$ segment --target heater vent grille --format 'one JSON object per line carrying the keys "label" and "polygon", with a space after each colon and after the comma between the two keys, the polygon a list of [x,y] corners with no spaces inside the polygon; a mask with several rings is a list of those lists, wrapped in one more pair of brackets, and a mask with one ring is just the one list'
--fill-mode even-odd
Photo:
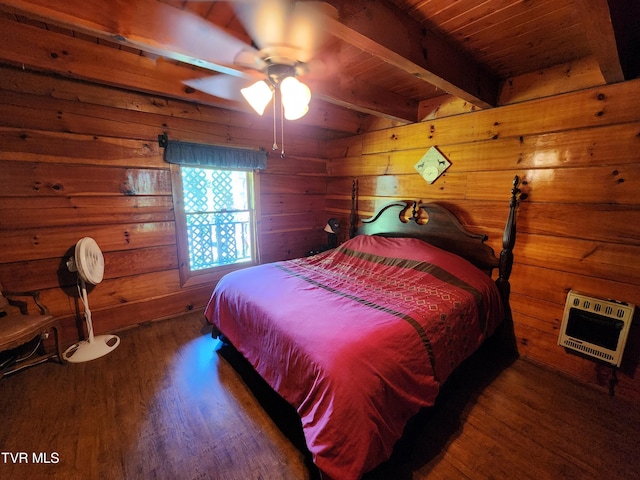
{"label": "heater vent grille", "polygon": [[570,291],[567,298],[558,340],[559,345],[605,361],[619,367],[635,309],[634,305],[614,300],[604,300],[584,295],[574,291]]}
{"label": "heater vent grille", "polygon": [[597,357],[601,358],[610,362],[614,360],[613,356],[600,350],[589,347],[580,343],[575,342],[567,338],[564,342],[564,346],[576,350],[581,351],[591,356]]}

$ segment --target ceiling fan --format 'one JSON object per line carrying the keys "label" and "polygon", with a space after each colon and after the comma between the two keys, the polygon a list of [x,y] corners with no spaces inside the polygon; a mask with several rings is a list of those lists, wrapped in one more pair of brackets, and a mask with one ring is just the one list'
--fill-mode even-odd
{"label": "ceiling fan", "polygon": [[[235,71],[184,81],[186,85],[212,95],[233,100],[245,100],[261,116],[273,99],[275,125],[276,108],[279,102],[283,117],[294,121],[307,113],[311,96],[310,88],[300,80],[320,69],[322,73],[327,67],[316,55],[326,36],[323,20],[329,17],[337,18],[337,10],[326,2],[282,0],[236,0],[231,2],[238,18],[255,45],[244,45],[235,53],[233,64]],[[216,38],[212,38],[211,48],[216,49]],[[278,146],[274,140],[274,150]]]}

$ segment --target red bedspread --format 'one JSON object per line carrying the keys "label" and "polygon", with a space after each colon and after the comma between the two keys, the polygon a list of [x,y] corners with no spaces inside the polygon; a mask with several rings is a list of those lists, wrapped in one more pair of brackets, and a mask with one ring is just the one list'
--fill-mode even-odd
{"label": "red bedspread", "polygon": [[336,249],[311,257],[253,267],[228,274],[219,282],[205,311],[206,315],[276,391],[296,408],[301,418],[307,444],[317,466],[330,477],[341,480],[355,479],[388,458],[406,423],[421,408],[433,404],[441,384],[457,366],[481,344],[503,318],[500,297],[493,281],[465,260],[416,239],[395,239],[362,235],[348,241]]}

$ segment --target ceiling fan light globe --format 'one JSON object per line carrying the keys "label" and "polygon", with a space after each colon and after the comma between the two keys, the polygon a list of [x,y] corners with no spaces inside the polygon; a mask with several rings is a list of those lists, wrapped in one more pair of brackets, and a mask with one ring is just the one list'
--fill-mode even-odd
{"label": "ceiling fan light globe", "polygon": [[309,104],[311,97],[311,92],[308,86],[294,77],[287,77],[281,81],[280,89],[285,103],[293,102],[301,104]]}
{"label": "ceiling fan light globe", "polygon": [[303,117],[309,110],[309,105],[297,106],[293,106],[295,107],[289,106],[288,108],[285,104],[284,109],[284,115],[287,120],[296,120]]}
{"label": "ceiling fan light globe", "polygon": [[261,80],[248,87],[241,89],[241,92],[243,96],[249,104],[259,115],[263,115],[267,105],[269,104],[273,96],[273,91],[265,81]]}
{"label": "ceiling fan light globe", "polygon": [[291,120],[299,119],[307,113],[309,109],[309,103],[311,99],[311,92],[308,86],[298,80],[294,77],[286,77],[281,83],[280,87],[283,105],[286,119]]}

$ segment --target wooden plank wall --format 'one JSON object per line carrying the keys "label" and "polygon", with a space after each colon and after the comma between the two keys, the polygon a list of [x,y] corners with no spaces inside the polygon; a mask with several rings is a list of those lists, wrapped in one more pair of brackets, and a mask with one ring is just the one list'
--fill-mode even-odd
{"label": "wooden plank wall", "polygon": [[[358,178],[358,209],[360,217],[367,217],[388,200],[399,198],[442,202],[456,212],[470,229],[490,234],[489,243],[497,253],[501,250],[501,233],[507,213],[510,187],[515,173],[523,179],[523,190],[529,197],[520,204],[512,283],[512,306],[520,354],[587,382],[607,388],[610,369],[566,352],[556,344],[567,292],[572,289],[599,297],[618,299],[640,305],[640,159],[640,79],[623,83],[514,104],[495,109],[447,117],[330,142],[329,180],[327,202],[328,212],[347,222],[350,202],[347,192],[354,178]],[[617,393],[640,399],[640,307],[637,311],[622,366],[618,374]],[[414,165],[431,146],[436,146],[453,162],[445,175],[430,186],[415,173]]]}
{"label": "wooden plank wall", "polygon": [[[39,290],[53,314],[64,317],[64,342],[72,342],[78,338],[76,279],[68,273],[65,262],[77,240],[84,236],[94,237],[105,254],[105,280],[90,291],[89,298],[97,334],[205,306],[214,285],[181,288],[177,266],[176,237],[169,167],[164,161],[156,137],[164,131],[173,139],[218,144],[271,148],[273,140],[272,124],[270,119],[79,82],[0,66],[0,229],[2,237],[0,253],[0,280],[7,290]],[[314,131],[287,124],[285,158],[270,156],[267,170],[259,174],[261,216],[259,230],[263,262],[300,256],[324,241],[326,177],[326,161],[319,158],[321,142]]]}

